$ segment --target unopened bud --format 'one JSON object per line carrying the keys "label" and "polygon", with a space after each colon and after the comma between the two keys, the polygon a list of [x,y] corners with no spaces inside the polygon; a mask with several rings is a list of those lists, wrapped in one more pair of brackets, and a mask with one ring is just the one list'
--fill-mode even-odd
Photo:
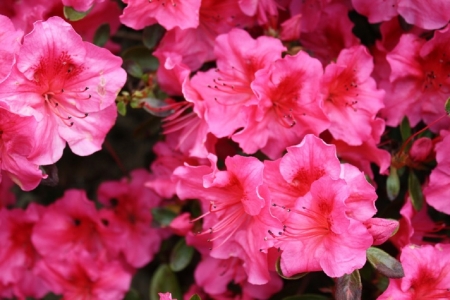
{"label": "unopened bud", "polygon": [[431,139],[426,137],[422,137],[414,141],[414,142],[410,150],[409,149],[409,154],[412,160],[416,162],[421,162],[426,160],[427,158],[431,153],[433,149],[433,143]]}

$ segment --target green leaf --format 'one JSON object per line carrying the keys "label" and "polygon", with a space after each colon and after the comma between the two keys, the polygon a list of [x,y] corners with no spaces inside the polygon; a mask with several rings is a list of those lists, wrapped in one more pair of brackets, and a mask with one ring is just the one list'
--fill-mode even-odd
{"label": "green leaf", "polygon": [[448,98],[445,103],[445,110],[447,114],[450,114],[450,98]]}
{"label": "green leaf", "polygon": [[162,293],[169,292],[172,294],[172,298],[178,299],[182,299],[182,295],[177,278],[176,277],[167,264],[161,264],[155,272],[151,280],[150,287],[150,300],[160,300],[158,293]]}
{"label": "green leaf", "polygon": [[67,6],[64,6],[63,11],[65,18],[70,21],[77,21],[82,19],[90,12],[92,8],[85,12],[81,12],[77,11],[71,7]]}
{"label": "green leaf", "polygon": [[120,115],[125,116],[126,114],[127,109],[126,107],[126,103],[125,103],[121,101],[117,103],[117,108],[118,112]]}
{"label": "green leaf", "polygon": [[354,270],[351,274],[346,274],[341,277],[336,279],[336,283],[335,300],[357,300],[361,299],[362,291],[362,287],[361,278],[358,270]]}
{"label": "green leaf", "polygon": [[125,60],[127,61],[124,61],[124,68],[127,72],[130,75],[134,77],[139,79],[142,78],[143,74],[144,74],[142,69],[140,65],[137,62],[129,60]]}
{"label": "green leaf", "polygon": [[379,272],[387,277],[392,278],[400,278],[404,277],[404,272],[401,263],[397,260],[382,250],[374,247],[370,247],[367,251],[367,258],[371,265]]}
{"label": "green leaf", "polygon": [[416,211],[420,211],[422,209],[424,200],[422,189],[421,185],[417,177],[412,169],[410,169],[408,179],[408,188],[410,199],[411,197],[412,204]]}
{"label": "green leaf", "polygon": [[156,71],[159,66],[159,62],[156,57],[153,56],[150,50],[143,46],[138,46],[130,48],[123,52],[121,56],[125,62],[131,61],[137,64],[141,68],[143,72]]}
{"label": "green leaf", "polygon": [[388,198],[392,201],[393,200],[397,197],[400,191],[400,182],[399,177],[397,171],[397,169],[391,166],[390,169],[390,173],[388,177],[387,176],[386,186]]}
{"label": "green leaf", "polygon": [[191,296],[190,300],[201,300],[201,297],[197,294],[195,294]]}
{"label": "green leaf", "polygon": [[165,33],[167,31],[162,26],[158,24],[154,24],[154,25],[147,27],[143,30],[143,37],[142,35],[143,40],[143,44],[149,49],[153,49],[159,42]]}
{"label": "green leaf", "polygon": [[132,289],[130,289],[125,296],[124,300],[140,300],[141,298],[139,294],[136,290]]}
{"label": "green leaf", "polygon": [[280,264],[280,258],[278,258],[275,268],[276,268],[276,271],[280,277],[281,277],[288,280],[296,280],[301,278],[308,274],[308,272],[302,273],[297,274],[290,277],[285,277],[287,276],[283,275]]}
{"label": "green leaf", "polygon": [[282,299],[283,300],[327,300],[330,298],[322,295],[312,294],[304,294],[302,295],[289,296]]}
{"label": "green leaf", "polygon": [[404,117],[400,125],[400,131],[402,138],[403,141],[406,141],[411,135],[411,129],[408,118],[406,117]]}
{"label": "green leaf", "polygon": [[96,30],[93,41],[94,44],[100,47],[102,47],[106,44],[110,37],[110,26],[108,23],[104,23],[106,24],[103,24]]}
{"label": "green leaf", "polygon": [[177,215],[176,213],[166,208],[156,207],[158,208],[153,208],[151,211],[153,218],[160,226],[164,227],[168,226]]}
{"label": "green leaf", "polygon": [[195,251],[193,247],[186,245],[185,239],[180,239],[173,249],[170,256],[170,264],[169,264],[172,271],[177,272],[178,272],[184,269],[188,266],[192,259]]}

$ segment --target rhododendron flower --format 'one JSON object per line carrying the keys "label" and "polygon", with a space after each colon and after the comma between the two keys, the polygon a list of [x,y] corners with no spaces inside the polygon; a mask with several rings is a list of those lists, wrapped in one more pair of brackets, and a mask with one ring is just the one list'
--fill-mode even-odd
{"label": "rhododendron flower", "polygon": [[366,251],[373,243],[372,237],[363,224],[347,216],[345,202],[350,194],[344,180],[338,179],[334,180],[328,176],[324,176],[312,183],[310,191],[296,201],[295,206],[287,209],[289,215],[284,222],[283,232],[276,237],[274,246],[282,249],[280,265],[284,275],[291,276],[300,273],[323,270],[329,277],[339,277],[345,274],[349,274],[355,270],[362,268],[366,261]]}
{"label": "rhododendron flower", "polygon": [[115,254],[122,253],[129,264],[137,268],[143,266],[152,260],[153,256],[159,249],[161,241],[161,236],[155,228],[151,228],[152,217],[151,208],[156,207],[162,199],[151,190],[144,187],[144,183],[153,176],[144,169],[138,169],[131,172],[131,179],[125,178],[120,181],[108,181],[101,184],[98,191],[98,197],[100,202],[107,207],[99,212],[101,221],[106,227],[103,232],[108,249]]}
{"label": "rhododendron flower", "polygon": [[33,203],[25,210],[19,209],[8,210],[3,208],[0,212],[0,221],[2,225],[2,230],[0,234],[0,241],[3,246],[0,250],[0,267],[2,270],[0,277],[0,282],[4,284],[12,284],[15,296],[20,298],[31,297],[41,298],[49,292],[49,288],[42,279],[34,274],[35,265],[41,259],[32,242],[32,234],[35,223],[39,220],[42,215],[44,208]]}
{"label": "rhododendron flower", "polygon": [[160,300],[176,300],[178,299],[173,299],[171,293],[169,292],[165,293],[158,293],[159,297],[160,295]]}
{"label": "rhododendron flower", "polygon": [[0,169],[3,170],[2,174],[6,174],[18,185],[24,190],[32,190],[40,183],[41,179],[46,177],[42,173],[38,165],[30,161],[29,157],[33,153],[36,143],[34,132],[38,124],[33,117],[24,117],[11,113],[5,107],[0,107]]}
{"label": "rhododendron flower", "polygon": [[63,295],[63,299],[78,299],[82,300],[95,299],[114,300],[123,299],[130,286],[133,270],[126,266],[120,260],[109,260],[104,257],[96,259],[83,255],[67,257],[71,260],[64,264],[50,261],[48,262],[40,261],[37,267],[36,273],[44,279],[50,286],[53,293]]}
{"label": "rhododendron flower", "polygon": [[249,277],[249,282],[256,284],[265,284],[269,279],[266,254],[259,251],[264,243],[263,238],[267,231],[282,226],[268,213],[268,192],[263,183],[262,173],[263,164],[255,158],[238,156],[228,157],[225,161],[227,171],[218,171],[216,165],[216,158],[210,155],[211,167],[205,166],[194,167],[188,166],[179,168],[174,172],[174,176],[178,181],[177,194],[181,199],[196,198],[209,205],[209,210],[199,218],[204,218],[204,230],[201,235],[210,235],[209,241],[213,244],[211,255],[216,258],[226,259],[235,256],[242,258],[245,262],[244,267]]}
{"label": "rhododendron flower", "polygon": [[65,192],[64,196],[51,205],[46,208],[41,218],[34,226],[32,239],[33,243],[39,254],[46,258],[53,260],[64,260],[73,258],[83,253],[95,257],[106,251],[104,238],[102,235],[102,225],[99,218],[98,213],[93,202],[87,199],[85,192],[80,190],[69,190]]}
{"label": "rhododendron flower", "polygon": [[343,140],[350,145],[359,145],[371,138],[372,132],[372,120],[374,120],[379,110],[384,107],[383,100],[385,91],[377,90],[375,81],[370,75],[373,69],[373,63],[372,58],[364,46],[356,46],[351,48],[343,50],[340,54],[335,64],[333,63],[327,66],[322,80],[322,90],[324,105],[324,110],[331,122],[329,130],[335,139]]}
{"label": "rhododendron flower", "polygon": [[319,84],[322,74],[322,68],[320,62],[302,51],[294,56],[287,56],[258,71],[251,86],[258,98],[258,106],[253,106],[246,108],[249,122],[243,130],[233,135],[233,140],[239,143],[240,147],[247,153],[254,153],[259,149],[273,159],[278,158],[286,147],[299,143],[307,133],[319,134],[328,127],[329,123],[321,108],[319,98]]}
{"label": "rhododendron flower", "polygon": [[450,283],[450,245],[446,244],[437,244],[433,246],[429,245],[421,246],[411,245],[405,246],[402,250],[400,260],[406,277],[399,279],[390,279],[388,289],[377,299],[382,300],[398,299],[402,300],[425,299],[446,299],[450,298],[450,293],[449,289]]}
{"label": "rhododendron flower", "polygon": [[32,115],[38,120],[38,125],[34,133],[37,140],[44,141],[34,151],[31,158],[36,164],[51,164],[59,159],[67,142],[75,154],[82,155],[88,155],[100,149],[106,134],[114,123],[117,113],[114,101],[118,92],[125,82],[126,74],[124,70],[120,68],[121,59],[112,55],[109,51],[81,40],[71,26],[58,17],[53,17],[45,22],[36,22],[34,30],[26,36],[17,57],[17,63],[13,68],[10,75],[0,86],[0,101],[6,102],[12,112],[27,115]]}
{"label": "rhododendron flower", "polygon": [[281,58],[281,53],[286,50],[279,40],[269,37],[264,36],[254,39],[245,31],[240,29],[233,29],[229,33],[217,36],[214,52],[217,57],[217,69],[204,73],[196,73],[200,78],[196,81],[192,81],[205,100],[206,109],[205,112],[205,118],[212,133],[219,138],[230,136],[238,129],[246,126],[249,121],[247,116],[242,108],[244,106],[255,105],[259,102],[255,94],[251,88],[251,84],[255,78],[255,73],[266,66]]}
{"label": "rhododendron flower", "polygon": [[199,23],[199,11],[201,3],[201,0],[189,0],[185,1],[175,0],[128,0],[125,2],[129,5],[124,10],[123,14],[120,19],[122,23],[134,29],[142,29],[147,26],[158,23],[168,30],[178,27],[181,29],[196,28]]}
{"label": "rhododendron flower", "polygon": [[20,44],[21,32],[15,29],[13,24],[9,18],[0,14],[0,82],[4,80],[11,70],[12,66],[14,62],[14,54],[19,50]]}
{"label": "rhododendron flower", "polygon": [[352,3],[355,9],[361,14],[368,17],[370,23],[378,23],[382,21],[388,21],[398,14],[399,14],[405,19],[407,23],[412,24],[427,29],[437,29],[446,25],[450,19],[450,2],[443,0],[432,0],[424,2],[420,0],[377,0],[373,1],[361,0],[352,0]]}
{"label": "rhododendron flower", "polygon": [[[314,31],[301,32],[300,41],[305,51],[312,53],[312,56],[320,60],[324,65],[336,59],[341,50],[360,44],[359,40],[355,36],[352,32],[353,24],[348,17],[349,8],[341,2],[336,1],[325,6],[321,18],[316,20],[317,27]],[[311,14],[302,14],[302,30],[310,26],[307,20],[310,20],[315,16]],[[323,5],[330,0],[307,0],[314,3],[309,6],[313,6],[312,10],[318,9],[318,5]],[[308,6],[306,2],[302,5],[306,8]],[[292,1],[292,3],[296,2],[300,3],[304,1]]]}
{"label": "rhododendron flower", "polygon": [[[450,29],[447,25],[447,27],[434,33],[434,37],[428,41],[417,37],[412,34],[404,34],[395,48],[386,56],[392,70],[390,80],[394,87],[391,92],[390,102],[386,102],[386,108],[383,114],[387,119],[387,124],[393,126],[397,126],[406,114],[410,122],[411,126],[415,126],[421,120],[429,124],[445,114],[445,102],[450,95],[450,77],[448,77],[450,70],[448,60],[450,53],[447,46],[450,39]],[[446,118],[432,125],[431,128],[435,132],[441,129],[446,129],[450,123],[450,119]]]}
{"label": "rhododendron flower", "polygon": [[450,177],[450,159],[448,150],[450,146],[450,132],[446,131],[441,131],[441,135],[444,136],[443,140],[436,144],[435,148],[437,165],[435,169],[432,170],[428,184],[425,187],[423,191],[425,198],[428,204],[437,210],[450,215],[450,204],[449,199],[450,195],[450,191],[449,187],[450,183],[449,179]]}

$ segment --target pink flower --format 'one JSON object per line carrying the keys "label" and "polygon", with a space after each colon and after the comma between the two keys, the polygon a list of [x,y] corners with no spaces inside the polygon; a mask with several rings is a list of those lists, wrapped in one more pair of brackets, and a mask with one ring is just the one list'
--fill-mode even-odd
{"label": "pink flower", "polygon": [[64,299],[70,300],[75,299],[84,300],[95,299],[110,300],[123,299],[130,286],[133,270],[126,266],[120,260],[109,260],[103,257],[97,259],[84,255],[74,255],[69,257],[69,263],[62,263],[53,261],[49,262],[40,261],[36,271],[51,287],[52,292],[56,294],[62,294]]}
{"label": "pink flower", "polygon": [[[390,77],[393,87],[389,92],[386,102],[386,108],[382,113],[387,119],[387,124],[391,126],[397,126],[406,114],[412,126],[414,126],[422,120],[427,124],[429,124],[446,113],[444,107],[446,99],[450,96],[450,79],[448,76],[450,69],[447,58],[450,54],[448,50],[447,45],[450,39],[450,30],[448,26],[445,28],[435,32],[434,37],[428,41],[417,37],[412,34],[406,34],[402,36],[398,44],[387,56],[387,60],[389,63],[392,71]],[[430,127],[435,132],[441,129],[446,129],[450,123],[450,119],[444,119]]]}
{"label": "pink flower", "polygon": [[0,219],[2,226],[2,231],[0,234],[0,241],[3,245],[0,251],[0,267],[2,270],[0,277],[0,282],[4,284],[13,284],[14,288],[14,294],[18,297],[33,297],[40,298],[49,292],[49,288],[41,278],[34,273],[36,263],[40,260],[40,257],[31,241],[34,224],[39,220],[42,215],[44,208],[34,204],[30,204],[26,210],[16,209],[10,210],[2,209],[0,212]]}
{"label": "pink flower", "polygon": [[273,159],[278,158],[286,147],[299,143],[306,134],[310,133],[319,134],[328,127],[328,121],[321,108],[318,96],[319,84],[322,74],[321,63],[304,52],[300,52],[294,56],[287,56],[260,70],[255,74],[255,79],[251,85],[259,101],[258,106],[251,106],[246,109],[249,122],[243,130],[233,135],[233,140],[239,143],[240,147],[247,153],[254,153],[259,149]]}
{"label": "pink flower", "polygon": [[181,29],[196,28],[199,23],[199,11],[201,3],[201,0],[189,0],[185,1],[177,0],[128,0],[125,2],[129,5],[124,10],[123,14],[120,19],[122,23],[134,29],[142,29],[147,26],[158,23],[168,30],[178,27]]}
{"label": "pink flower", "polygon": [[256,105],[258,101],[251,87],[251,84],[255,78],[255,73],[266,66],[281,58],[281,53],[286,49],[279,40],[269,37],[264,36],[254,39],[245,31],[240,29],[233,29],[229,33],[218,36],[215,45],[214,52],[217,57],[217,69],[208,71],[207,73],[197,73],[196,76],[200,77],[197,81],[191,80],[196,88],[202,95],[205,100],[206,109],[205,112],[205,118],[212,133],[219,138],[230,136],[238,129],[246,126],[248,122],[245,111],[241,108],[245,106]]}
{"label": "pink flower", "polygon": [[53,17],[45,22],[36,22],[34,30],[28,35],[24,37],[24,41],[18,55],[17,62],[10,75],[0,86],[0,101],[7,102],[12,112],[27,115],[32,115],[38,120],[38,125],[34,133],[37,140],[46,141],[40,144],[32,154],[33,161],[39,164],[51,164],[59,159],[67,142],[75,154],[82,155],[88,155],[100,149],[106,134],[114,123],[117,113],[114,103],[115,98],[126,79],[125,71],[120,68],[121,59],[114,56],[106,50],[82,41],[80,36],[75,33],[71,26],[58,17]]}
{"label": "pink flower", "polygon": [[377,89],[375,80],[370,75],[373,69],[373,63],[372,58],[364,46],[355,46],[349,49],[344,49],[340,54],[335,64],[333,63],[327,66],[322,80],[322,91],[324,103],[324,110],[331,122],[329,130],[335,139],[343,140],[350,145],[360,145],[365,141],[371,138],[372,132],[372,120],[374,120],[379,110],[384,107],[383,101],[384,95],[384,91]]}
{"label": "pink flower", "polygon": [[98,197],[100,202],[107,207],[99,211],[101,222],[107,227],[101,231],[105,237],[105,242],[110,252],[116,255],[122,253],[129,264],[134,267],[138,268],[143,266],[152,260],[153,256],[159,249],[161,241],[161,236],[156,229],[151,227],[152,219],[151,208],[156,207],[162,199],[151,190],[144,187],[144,183],[153,176],[144,169],[138,169],[131,172],[131,179],[125,178],[120,181],[108,181],[101,184],[98,191]]}
{"label": "pink flower", "polygon": [[169,292],[165,292],[167,293],[158,293],[159,297],[160,295],[160,300],[176,300],[178,299],[173,299],[171,293]]}
{"label": "pink flower", "polygon": [[405,19],[407,23],[412,24],[427,29],[437,29],[445,26],[450,18],[450,2],[443,0],[433,0],[425,2],[418,0],[378,0],[374,1],[358,0],[351,0],[356,10],[361,14],[368,17],[370,23],[378,23],[382,21],[387,21],[398,14],[399,14]]}
{"label": "pink flower", "polygon": [[345,274],[349,274],[356,269],[360,269],[366,263],[366,251],[372,244],[373,240],[371,235],[363,224],[347,216],[345,202],[349,195],[349,191],[344,181],[340,179],[335,180],[325,176],[312,183],[310,191],[304,196],[297,199],[295,207],[286,209],[289,215],[284,222],[284,228],[282,233],[275,237],[275,247],[279,247],[282,251],[280,264],[284,275],[291,276],[300,273],[323,270],[329,277],[339,277]]}
{"label": "pink flower", "polygon": [[399,279],[391,279],[387,290],[378,298],[379,300],[398,299],[402,300],[425,299],[446,299],[450,298],[450,292],[448,288],[450,284],[450,246],[447,244],[438,244],[434,246],[429,245],[421,246],[411,245],[403,247],[400,259],[406,277]]}
{"label": "pink flower", "polygon": [[436,144],[435,148],[437,165],[435,169],[432,170],[429,181],[423,190],[425,198],[428,204],[437,210],[450,215],[450,204],[448,200],[450,196],[450,192],[449,188],[450,182],[449,180],[450,176],[450,159],[448,154],[448,150],[450,146],[450,132],[446,131],[441,131],[441,133],[444,137],[442,141]]}
{"label": "pink flower", "polygon": [[[315,20],[317,27],[315,30],[304,30],[300,37],[300,41],[305,51],[312,53],[312,56],[320,60],[325,65],[332,61],[334,61],[343,49],[361,44],[352,32],[353,24],[347,16],[349,9],[345,4],[336,1],[323,7],[323,11],[317,17],[322,16]],[[308,0],[308,2],[314,2],[309,5],[305,2],[303,5],[306,9],[308,5],[313,7],[305,14],[302,14],[302,24],[304,29],[308,28],[312,25],[308,21],[316,16],[312,13],[317,13],[315,10],[330,0]],[[304,1],[291,1],[300,3]]]}
{"label": "pink flower", "polygon": [[10,72],[15,59],[14,58],[14,54],[18,51],[20,46],[21,32],[15,29],[13,24],[9,18],[0,14],[0,82],[3,81]]}
{"label": "pink flower", "polygon": [[105,243],[102,233],[102,227],[97,211],[93,202],[88,200],[84,191],[78,190],[69,190],[65,192],[64,196],[48,207],[46,209],[41,218],[34,226],[32,239],[33,243],[37,250],[45,259],[58,260],[63,261],[84,253],[91,256],[96,257],[101,253],[107,251],[104,247]]}
{"label": "pink flower", "polygon": [[178,168],[174,173],[174,177],[178,180],[177,191],[178,196],[182,199],[194,198],[199,199],[210,208],[198,219],[204,218],[204,231],[200,234],[209,236],[208,240],[212,243],[212,250],[211,255],[216,258],[226,259],[230,257],[239,257],[245,261],[244,267],[249,277],[249,282],[255,284],[265,284],[269,279],[266,254],[259,251],[264,244],[263,238],[267,230],[281,227],[278,221],[271,216],[268,210],[268,192],[263,183],[262,173],[263,164],[255,158],[238,156],[228,157],[225,161],[227,171],[219,171],[216,167],[216,158],[210,155],[211,167],[206,166],[192,167],[188,166]]}
{"label": "pink flower", "polygon": [[433,142],[430,138],[426,137],[421,137],[414,141],[410,149],[409,150],[409,155],[411,159],[415,162],[423,162],[427,160],[433,152]]}
{"label": "pink flower", "polygon": [[12,113],[3,107],[0,107],[0,169],[3,170],[2,174],[6,174],[18,185],[24,190],[31,190],[35,188],[45,176],[42,173],[38,165],[30,161],[30,157],[36,145],[34,131],[36,130],[37,124],[33,117],[22,117]]}
{"label": "pink flower", "polygon": [[264,161],[264,182],[270,191],[272,203],[281,206],[293,206],[298,198],[303,196],[309,192],[312,183],[324,176],[327,175],[335,179],[339,178],[341,170],[340,163],[336,155],[336,150],[334,146],[326,144],[320,139],[308,133],[299,145],[293,146],[287,148],[287,152],[282,158],[275,161]]}

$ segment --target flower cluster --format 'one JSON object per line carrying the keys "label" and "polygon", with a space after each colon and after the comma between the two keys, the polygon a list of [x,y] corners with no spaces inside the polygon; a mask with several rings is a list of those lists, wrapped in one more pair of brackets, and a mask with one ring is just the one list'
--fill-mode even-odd
{"label": "flower cluster", "polygon": [[[358,298],[401,299],[450,299],[449,243],[450,121],[450,2],[443,0],[348,0],[122,0],[6,0],[0,9],[0,228],[0,295],[4,298],[41,298],[50,292],[68,299],[133,299],[132,277],[137,278],[134,288],[150,275],[150,299],[168,299],[264,299],[288,296],[292,290],[286,280],[300,280],[297,294],[333,293],[336,299]],[[129,147],[119,156],[110,144],[105,147],[125,175],[120,180],[116,174],[105,174],[85,190],[72,188],[77,184],[57,182],[56,163],[65,159],[66,143],[76,156],[87,156],[101,150],[107,134],[116,129],[129,129],[137,122],[147,118],[133,134],[133,138],[143,131],[153,150]],[[62,188],[58,199],[35,200],[27,193],[49,182]],[[334,279],[319,286],[309,284],[311,272]],[[124,167],[120,157],[136,162],[139,155],[150,167],[150,172],[133,163]],[[135,274],[139,268],[151,275]],[[110,139],[122,139],[113,133]]]}

